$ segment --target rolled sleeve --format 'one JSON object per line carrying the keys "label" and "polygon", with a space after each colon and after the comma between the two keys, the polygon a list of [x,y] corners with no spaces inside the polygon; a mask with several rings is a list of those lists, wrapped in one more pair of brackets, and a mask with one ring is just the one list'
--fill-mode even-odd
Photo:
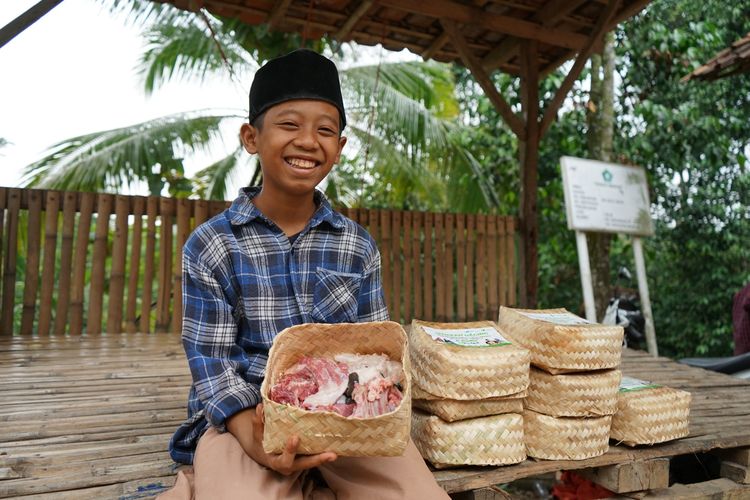
{"label": "rolled sleeve", "polygon": [[238,326],[234,308],[216,274],[216,268],[201,261],[187,251],[183,258],[183,286],[184,308],[182,339],[197,396],[204,405],[206,419],[213,426],[222,429],[227,418],[244,409],[256,406],[261,400],[259,386],[246,381],[242,376],[250,369],[250,362],[245,352],[237,343]]}

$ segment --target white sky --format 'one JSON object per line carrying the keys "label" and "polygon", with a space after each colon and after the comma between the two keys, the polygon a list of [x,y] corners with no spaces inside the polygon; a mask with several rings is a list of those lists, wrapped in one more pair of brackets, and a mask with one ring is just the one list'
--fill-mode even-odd
{"label": "white sky", "polygon": [[[40,158],[48,147],[61,140],[86,133],[120,127],[176,112],[206,108],[245,109],[247,89],[227,81],[199,84],[175,83],[158,90],[150,97],[146,97],[135,68],[143,47],[137,29],[126,24],[121,16],[116,18],[94,0],[66,0],[0,49],[0,137],[13,143],[0,149],[0,186],[17,186],[24,166]],[[39,0],[0,0],[0,26],[4,26]]]}

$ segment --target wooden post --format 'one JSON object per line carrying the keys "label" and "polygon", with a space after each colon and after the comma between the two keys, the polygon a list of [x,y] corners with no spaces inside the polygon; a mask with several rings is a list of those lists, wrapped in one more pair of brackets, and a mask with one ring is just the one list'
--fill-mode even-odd
{"label": "wooden post", "polygon": [[424,235],[423,248],[423,270],[422,275],[423,283],[422,287],[423,299],[422,317],[429,321],[433,321],[435,308],[433,300],[434,285],[433,278],[434,274],[433,267],[433,257],[432,244],[433,238],[432,233],[434,222],[434,213],[424,213],[423,226]]}
{"label": "wooden post", "polygon": [[108,295],[109,299],[106,324],[106,332],[111,333],[122,333],[123,304],[125,284],[128,236],[129,225],[128,221],[130,210],[130,197],[123,195],[117,195],[115,199],[115,232],[112,244],[112,252]]}
{"label": "wooden post", "polygon": [[102,317],[106,266],[105,264],[108,252],[109,222],[114,202],[114,194],[98,194],[96,227],[91,269],[91,276],[89,294],[89,313],[86,328],[87,334],[100,334],[102,330]]}
{"label": "wooden post", "polygon": [[146,247],[144,259],[144,271],[140,321],[139,325],[140,331],[146,333],[151,331],[151,311],[152,305],[155,258],[156,236],[156,220],[158,216],[159,204],[159,197],[152,196],[147,198],[146,205],[147,220],[146,221]]}
{"label": "wooden post", "polygon": [[157,291],[156,319],[155,332],[168,332],[171,324],[170,309],[170,302],[172,291],[172,284],[171,279],[173,256],[173,221],[175,213],[175,200],[170,198],[160,198],[159,203],[159,209],[161,217],[161,222],[159,244],[159,253],[157,277],[158,286]]}
{"label": "wooden post", "polygon": [[576,239],[579,262],[580,274],[585,306],[586,319],[593,323],[597,322],[595,307],[589,256],[586,235],[583,231],[576,231]]}
{"label": "wooden post", "polygon": [[639,290],[639,294],[645,321],[645,332],[647,343],[648,352],[654,357],[658,357],[658,349],[648,287],[641,237],[633,237],[633,246]]}
{"label": "wooden post", "polygon": [[140,273],[140,264],[141,260],[142,244],[143,215],[145,208],[146,201],[145,197],[139,196],[133,198],[133,222],[131,252],[129,267],[128,289],[125,318],[125,330],[128,332],[137,332],[136,316],[137,300],[139,296],[138,285],[138,280]]}
{"label": "wooden post", "polygon": [[45,233],[43,252],[43,261],[40,297],[40,308],[37,332],[41,335],[48,335],[50,331],[52,315],[53,294],[55,281],[55,266],[60,198],[60,193],[56,191],[46,191],[45,219],[44,229]]}
{"label": "wooden post", "polygon": [[423,287],[422,268],[420,260],[421,252],[421,238],[423,231],[423,213],[415,212],[412,218],[412,240],[411,245],[414,279],[414,310],[412,318],[423,318],[424,308],[422,285]]}
{"label": "wooden post", "polygon": [[18,253],[18,224],[21,196],[21,189],[11,189],[7,195],[7,204],[8,220],[6,226],[6,232],[3,243],[5,247],[3,273],[2,313],[0,317],[0,334],[9,336],[13,334],[14,306],[16,283],[16,265]]}
{"label": "wooden post", "polygon": [[401,261],[404,249],[401,243],[402,212],[398,211],[392,211],[390,215],[392,219],[391,224],[391,263],[392,309],[390,310],[392,320],[398,322],[403,323],[402,314],[402,281],[403,277]]}
{"label": "wooden post", "polygon": [[93,193],[82,193],[80,201],[80,215],[78,223],[73,260],[70,307],[70,320],[69,331],[71,335],[81,335],[83,330],[83,314],[85,279],[92,216],[97,195]]}
{"label": "wooden post", "polygon": [[414,303],[413,284],[414,265],[411,259],[413,238],[412,237],[412,211],[407,211],[403,213],[403,234],[402,253],[404,260],[403,273],[404,285],[403,302],[404,308],[403,313],[404,323],[409,325],[414,317],[413,312]]}
{"label": "wooden post", "polygon": [[26,267],[21,327],[20,333],[27,336],[32,334],[36,308],[37,293],[39,284],[40,247],[41,243],[41,222],[42,192],[38,190],[28,190],[28,203]]}
{"label": "wooden post", "polygon": [[522,240],[520,256],[521,270],[521,279],[520,302],[523,307],[536,308],[538,288],[538,222],[537,211],[538,151],[540,139],[539,112],[539,90],[538,44],[534,39],[522,42],[521,51],[521,87],[522,107],[526,125],[525,139],[519,146],[521,173],[521,184],[520,229]]}
{"label": "wooden post", "polygon": [[58,283],[58,292],[57,311],[55,315],[54,332],[55,335],[64,335],[68,324],[68,318],[70,306],[72,270],[73,249],[76,213],[78,196],[75,192],[65,192],[63,200],[63,222],[59,280]]}

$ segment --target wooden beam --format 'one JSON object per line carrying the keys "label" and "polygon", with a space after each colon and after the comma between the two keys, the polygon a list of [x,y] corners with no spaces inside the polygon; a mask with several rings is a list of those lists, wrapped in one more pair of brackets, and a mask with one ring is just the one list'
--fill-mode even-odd
{"label": "wooden beam", "polygon": [[625,20],[628,19],[639,12],[649,4],[653,0],[637,0],[627,5],[613,17],[609,23],[607,32],[616,26],[616,25]]}
{"label": "wooden beam", "polygon": [[42,0],[28,9],[6,25],[0,29],[0,48],[5,45],[16,36],[22,32],[46,14],[63,1],[61,0]]}
{"label": "wooden beam", "polygon": [[[435,37],[433,41],[429,47],[421,53],[422,57],[426,60],[432,58],[436,52],[442,48],[450,39],[447,33],[444,30],[439,36]],[[474,0],[473,3],[476,6],[481,7],[486,4],[486,0]]]}
{"label": "wooden beam", "polygon": [[356,23],[360,20],[363,15],[365,15],[372,5],[374,0],[364,0],[345,22],[334,37],[338,40],[343,41],[346,36],[350,33]]}
{"label": "wooden beam", "polygon": [[552,99],[546,106],[540,127],[540,137],[543,137],[551,123],[556,117],[557,111],[583,69],[596,44],[600,41],[602,36],[609,28],[610,22],[620,3],[620,0],[609,0],[609,2],[599,19],[591,36],[586,45],[580,52],[573,66]]}
{"label": "wooden beam", "polygon": [[275,26],[285,14],[292,0],[282,0],[277,3],[269,13],[267,23],[271,26]]}
{"label": "wooden beam", "polygon": [[442,48],[449,40],[450,38],[447,32],[443,31],[440,35],[435,38],[430,46],[426,50],[421,53],[422,57],[426,60],[432,58],[436,52]]}
{"label": "wooden beam", "polygon": [[627,493],[639,491],[667,488],[669,484],[669,458],[657,458],[646,460],[641,460],[584,470],[579,472],[581,476],[594,482],[615,493]]}
{"label": "wooden beam", "polygon": [[726,478],[730,479],[734,482],[747,485],[750,484],[750,467],[732,462],[725,461],[721,463],[720,470],[720,476]]}
{"label": "wooden beam", "polygon": [[[543,26],[550,26],[569,14],[587,0],[552,0],[547,3],[531,17],[531,21],[540,23]],[[516,38],[506,38],[483,58],[482,63],[485,70],[489,71],[506,62],[517,52],[520,40]]]}
{"label": "wooden beam", "polygon": [[447,20],[462,24],[468,24],[485,29],[514,36],[525,39],[534,39],[555,46],[576,49],[582,48],[586,42],[586,37],[577,33],[545,27],[537,23],[521,20],[511,17],[491,13],[477,7],[448,0],[416,0],[405,3],[400,0],[379,0],[379,5],[424,16],[430,16],[442,21]]}
{"label": "wooden beam", "polygon": [[459,31],[456,23],[450,20],[440,20],[441,24],[445,32],[447,32],[453,44],[456,48],[465,66],[469,68],[474,77],[483,89],[485,93],[496,109],[501,115],[514,133],[522,140],[526,135],[524,122],[513,111],[511,107],[496,88],[490,77],[483,69],[480,63],[472,54],[465,39]]}
{"label": "wooden beam", "polygon": [[523,41],[521,48],[521,97],[526,126],[526,137],[519,146],[521,188],[519,209],[520,215],[521,251],[520,260],[521,265],[520,296],[522,307],[536,308],[538,287],[538,212],[537,201],[539,144],[541,136],[539,130],[539,79],[538,46],[536,41]]}

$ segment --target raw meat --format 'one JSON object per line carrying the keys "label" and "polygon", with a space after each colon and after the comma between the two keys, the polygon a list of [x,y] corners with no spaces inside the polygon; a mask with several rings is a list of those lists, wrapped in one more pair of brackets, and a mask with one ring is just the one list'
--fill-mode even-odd
{"label": "raw meat", "polygon": [[384,354],[361,355],[346,353],[335,356],[334,360],[326,358],[305,356],[282,375],[271,389],[269,396],[273,401],[296,406],[312,411],[331,411],[347,417],[364,418],[376,416],[393,411],[398,407],[403,397],[399,385],[403,378],[403,371],[400,363],[391,360]]}
{"label": "raw meat", "polygon": [[359,384],[354,388],[352,396],[356,404],[352,417],[364,418],[378,416],[392,411],[396,409],[400,403],[403,397],[400,390],[395,386],[391,380],[383,378],[375,378],[366,384]]}
{"label": "raw meat", "polygon": [[270,392],[270,398],[277,402],[306,407],[324,406],[333,405],[345,390],[348,380],[348,369],[345,364],[337,363],[327,358],[311,357],[306,356],[284,373],[280,379],[272,388]]}
{"label": "raw meat", "polygon": [[403,377],[403,371],[400,363],[390,359],[384,354],[359,355],[346,353],[337,355],[334,358],[337,362],[344,363],[348,366],[350,372],[355,372],[359,374],[359,384],[365,384],[374,378],[379,377],[390,379],[395,384],[401,381]]}

